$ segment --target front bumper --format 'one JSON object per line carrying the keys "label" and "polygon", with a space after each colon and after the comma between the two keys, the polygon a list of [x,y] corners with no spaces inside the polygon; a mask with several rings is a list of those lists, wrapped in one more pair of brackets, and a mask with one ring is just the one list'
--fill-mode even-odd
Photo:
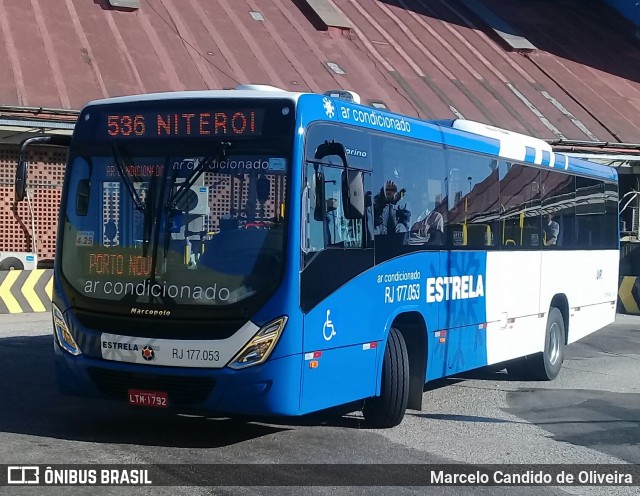
{"label": "front bumper", "polygon": [[63,394],[110,399],[127,403],[128,389],[144,389],[168,392],[169,406],[173,408],[225,414],[260,415],[300,415],[300,392],[302,355],[298,354],[270,360],[260,365],[240,370],[233,370],[227,367],[215,369],[168,367],[125,363],[83,356],[72,356],[55,343],[55,374],[58,390]]}

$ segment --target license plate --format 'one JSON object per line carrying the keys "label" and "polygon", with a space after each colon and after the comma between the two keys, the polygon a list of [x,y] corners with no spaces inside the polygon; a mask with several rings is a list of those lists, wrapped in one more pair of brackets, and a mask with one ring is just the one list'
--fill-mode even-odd
{"label": "license plate", "polygon": [[169,406],[168,396],[167,392],[133,389],[128,389],[128,400],[130,405],[151,407],[166,408]]}

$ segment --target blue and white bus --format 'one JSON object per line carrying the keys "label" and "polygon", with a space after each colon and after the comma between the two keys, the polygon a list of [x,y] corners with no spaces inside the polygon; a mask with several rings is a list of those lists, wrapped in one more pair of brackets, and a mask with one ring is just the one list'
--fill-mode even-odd
{"label": "blue and white bus", "polygon": [[[614,321],[618,271],[617,174],[612,168],[556,154],[544,141],[469,121],[422,121],[329,96],[251,87],[234,90],[155,94],[98,100],[85,105],[69,143],[58,137],[41,137],[25,141],[70,147],[61,206],[53,298],[56,383],[62,393],[107,398],[136,405],[248,415],[301,415],[341,405],[361,404],[366,422],[375,427],[399,425],[407,408],[420,410],[425,382],[480,367],[505,363],[508,371],[530,379],[552,380],[560,371],[565,346]],[[21,160],[16,177],[16,197],[24,197],[28,164]]]}

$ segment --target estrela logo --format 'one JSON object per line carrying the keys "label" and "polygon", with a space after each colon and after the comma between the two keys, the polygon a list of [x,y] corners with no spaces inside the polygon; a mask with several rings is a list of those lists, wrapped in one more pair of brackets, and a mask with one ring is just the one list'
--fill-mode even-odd
{"label": "estrela logo", "polygon": [[141,353],[142,357],[147,361],[149,361],[154,360],[155,356],[155,351],[152,346],[147,345],[142,348]]}

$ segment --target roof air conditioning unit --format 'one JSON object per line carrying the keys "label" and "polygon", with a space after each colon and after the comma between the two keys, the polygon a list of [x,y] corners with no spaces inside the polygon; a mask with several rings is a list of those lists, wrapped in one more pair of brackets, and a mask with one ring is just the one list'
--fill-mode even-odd
{"label": "roof air conditioning unit", "polygon": [[330,97],[346,101],[353,103],[359,104],[361,103],[361,99],[358,93],[348,90],[331,90],[323,93],[326,96],[330,96]]}

